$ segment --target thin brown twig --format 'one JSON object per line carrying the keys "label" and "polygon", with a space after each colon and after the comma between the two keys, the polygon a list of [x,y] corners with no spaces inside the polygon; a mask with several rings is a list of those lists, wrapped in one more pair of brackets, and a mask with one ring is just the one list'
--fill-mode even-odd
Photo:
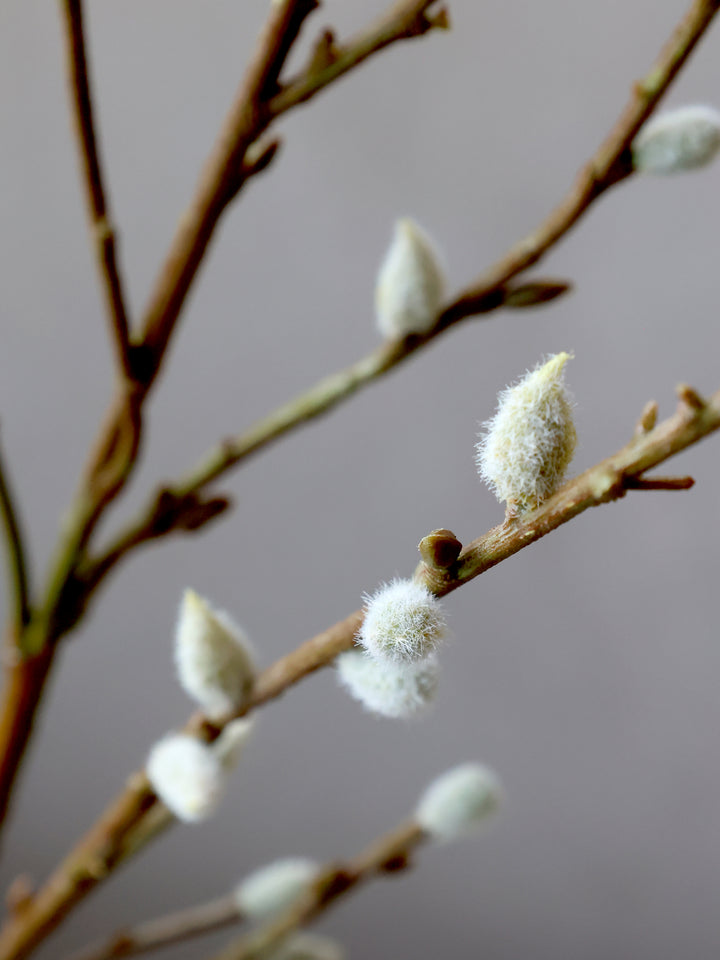
{"label": "thin brown twig", "polygon": [[211,901],[163,916],[117,932],[110,939],[91,945],[73,954],[68,960],[117,960],[124,957],[135,956],[178,943],[237,924],[242,920],[234,894],[227,894]]}
{"label": "thin brown twig", "polygon": [[109,209],[97,144],[84,33],[82,0],[62,0],[61,6],[64,22],[64,30],[73,110],[82,161],[84,186],[91,225],[93,244],[112,328],[119,366],[125,378],[133,380],[129,326],[125,302],[117,260],[116,235]]}
{"label": "thin brown twig", "polygon": [[379,838],[353,860],[343,864],[328,866],[311,887],[282,913],[258,931],[231,944],[214,956],[212,960],[257,960],[267,956],[293,933],[308,924],[342,897],[354,890],[361,884],[379,876],[388,876],[408,869],[411,865],[411,853],[429,838],[416,821],[411,819],[401,824],[393,831]]}
{"label": "thin brown twig", "polygon": [[[632,173],[629,145],[697,44],[720,6],[720,0],[695,0],[643,81],[635,84],[630,100],[613,128],[580,173],[570,192],[537,229],[514,246],[496,265],[444,307],[433,330],[427,334],[384,344],[346,369],[321,380],[307,392],[286,403],[236,437],[225,439],[184,477],[152,497],[147,507],[110,543],[100,556],[90,560],[84,574],[94,588],[131,550],[158,537],[155,519],[159,496],[171,496],[179,500],[191,494],[197,494],[231,468],[294,429],[327,412],[365,386],[392,370],[460,320],[494,311],[509,302],[512,306],[515,291],[508,286],[512,279],[538,262],[573,226],[603,192]],[[358,62],[380,37],[393,32],[380,30],[362,37],[317,75],[304,75],[289,84],[270,104],[276,115],[310,97],[344,70]],[[417,9],[408,11],[407,16],[417,15]]]}
{"label": "thin brown twig", "polygon": [[4,530],[4,539],[6,547],[10,586],[10,606],[13,611],[11,619],[14,647],[18,637],[31,618],[28,577],[24,544],[17,509],[10,485],[2,452],[0,449],[0,516]]}
{"label": "thin brown twig", "polygon": [[[591,507],[617,500],[625,495],[629,485],[656,466],[720,428],[720,390],[699,409],[681,400],[677,413],[651,431],[630,441],[624,448],[573,479],[536,510],[499,525],[465,547],[450,566],[419,564],[414,576],[438,596],[443,597],[543,537]],[[143,770],[131,775],[126,787],[64,861],[18,917],[9,919],[0,934],[0,960],[23,960],[91,890],[110,875],[116,867],[174,823],[171,815],[159,802]],[[282,695],[301,679],[332,663],[339,653],[351,648],[363,615],[359,609],[276,662],[259,676],[250,702],[241,712],[212,724],[199,712],[187,724],[186,731],[210,741],[218,736],[224,724]]]}

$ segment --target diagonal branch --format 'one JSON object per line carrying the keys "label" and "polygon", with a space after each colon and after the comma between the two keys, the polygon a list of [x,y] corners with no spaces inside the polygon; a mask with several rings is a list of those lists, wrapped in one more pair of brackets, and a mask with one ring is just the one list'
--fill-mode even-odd
{"label": "diagonal branch", "polygon": [[62,0],[61,7],[64,24],[72,104],[82,161],[84,186],[90,218],[94,249],[112,328],[119,366],[125,378],[133,380],[130,339],[127,314],[117,260],[115,231],[107,202],[96,137],[84,34],[82,0]]}
{"label": "diagonal branch", "polygon": [[[646,472],[720,428],[720,390],[698,409],[683,392],[675,415],[633,440],[613,455],[573,479],[536,510],[498,526],[468,545],[449,566],[433,566],[421,561],[414,575],[438,596],[444,596],[568,522],[587,509],[622,498]],[[129,778],[126,789],[117,797],[18,917],[9,919],[0,934],[0,960],[21,960],[61,922],[65,916],[120,865],[173,823],[173,817],[159,802],[143,770],[139,770]],[[363,615],[359,609],[271,665],[259,676],[251,700],[243,710],[214,724],[198,712],[187,722],[186,731],[209,741],[216,739],[224,724],[280,696],[303,678],[332,663],[339,653],[351,648]]]}
{"label": "diagonal branch", "polygon": [[[569,231],[607,189],[632,174],[629,145],[699,41],[720,7],[720,0],[695,0],[643,81],[634,86],[631,98],[611,131],[581,171],[569,193],[539,227],[512,247],[491,269],[446,305],[430,333],[384,344],[349,367],[318,382],[314,387],[275,410],[238,436],[223,440],[207,457],[175,485],[165,485],[140,514],[116,538],[97,559],[91,560],[84,574],[94,588],[129,551],[177,528],[158,529],[155,520],[160,496],[177,500],[200,493],[205,487],[246,458],[296,428],[329,411],[363,387],[385,375],[461,320],[493,311],[505,305],[516,304],[518,292],[526,288],[511,288],[511,281],[540,260]],[[309,70],[293,81],[271,101],[270,107],[276,116],[311,97],[325,85],[378,48],[379,38],[394,36],[399,25],[417,24],[428,4],[402,4],[404,19],[389,22],[394,13],[388,14],[381,25],[334,54],[337,58],[320,70]],[[557,295],[567,288],[557,285]]]}
{"label": "diagonal branch", "polygon": [[0,515],[4,529],[4,537],[7,551],[9,576],[12,584],[11,592],[13,612],[12,621],[14,635],[18,637],[31,618],[27,567],[23,540],[17,511],[7,475],[4,459],[0,450]]}

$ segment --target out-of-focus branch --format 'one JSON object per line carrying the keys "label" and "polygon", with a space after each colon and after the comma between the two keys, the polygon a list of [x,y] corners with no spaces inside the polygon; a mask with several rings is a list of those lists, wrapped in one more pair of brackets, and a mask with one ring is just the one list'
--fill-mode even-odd
{"label": "out-of-focus branch", "polygon": [[115,231],[107,202],[95,128],[84,35],[82,0],[62,0],[61,7],[63,18],[72,105],[82,161],[84,186],[91,225],[92,239],[113,333],[120,371],[129,380],[133,379],[130,339],[126,307],[117,260]]}
{"label": "out-of-focus branch", "polygon": [[356,858],[344,864],[328,866],[309,890],[276,918],[256,932],[233,943],[214,956],[212,960],[258,960],[269,955],[292,933],[311,922],[339,899],[371,879],[404,871],[411,865],[411,853],[429,837],[413,819],[401,824],[393,831],[379,838]]}
{"label": "out-of-focus branch", "polygon": [[14,638],[12,645],[30,620],[30,605],[27,566],[25,555],[24,543],[14,499],[11,489],[2,451],[0,449],[0,514],[4,531],[10,587],[10,606],[13,611],[11,619]]}
{"label": "out-of-focus branch", "polygon": [[[698,408],[688,401],[684,392],[675,415],[633,440],[616,453],[570,481],[537,509],[496,527],[468,545],[450,565],[431,565],[424,558],[414,575],[439,597],[451,592],[590,508],[621,498],[649,470],[720,428],[720,391]],[[0,935],[0,960],[21,960],[60,923],[64,916],[119,865],[173,823],[173,818],[158,801],[143,770],[130,776],[126,787],[20,914],[8,920]],[[359,609],[273,664],[259,676],[251,700],[242,711],[213,724],[199,712],[188,721],[186,731],[212,742],[219,734],[224,724],[278,697],[304,677],[332,663],[339,653],[352,647],[363,615]]]}
{"label": "out-of-focus branch", "polygon": [[133,928],[115,934],[108,940],[88,947],[72,955],[68,960],[114,960],[125,957],[135,956],[191,939],[238,923],[242,918],[234,895],[228,894],[212,901],[145,922]]}

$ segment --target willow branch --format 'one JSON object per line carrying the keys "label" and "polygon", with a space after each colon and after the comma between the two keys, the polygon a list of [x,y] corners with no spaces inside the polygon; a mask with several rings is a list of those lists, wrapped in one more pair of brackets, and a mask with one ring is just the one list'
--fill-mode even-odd
{"label": "willow branch", "polygon": [[[280,407],[241,434],[224,440],[208,456],[176,484],[163,486],[146,507],[99,556],[89,561],[85,575],[94,586],[104,578],[130,550],[171,531],[172,527],[159,532],[155,520],[160,497],[171,496],[179,501],[191,494],[196,494],[246,458],[311,420],[330,411],[360,389],[385,375],[461,320],[489,313],[503,306],[520,305],[517,294],[524,289],[510,287],[511,280],[535,264],[567,234],[605,190],[633,173],[629,148],[637,133],[690,55],[720,7],[720,0],[695,0],[643,80],[635,84],[629,101],[612,129],[580,172],[569,193],[539,227],[512,247],[489,271],[464,290],[443,309],[434,328],[425,335],[387,343],[349,367],[322,380],[308,391]],[[408,29],[419,8],[430,4],[400,4],[400,14],[391,11],[380,24],[340,51],[330,44],[333,58],[329,64],[314,71],[310,69],[289,84],[269,105],[275,116],[311,97],[331,81],[397,35],[397,28]],[[558,284],[556,296],[567,288]],[[433,25],[421,10],[419,16]]]}
{"label": "willow branch", "polygon": [[[143,404],[159,372],[185,299],[221,216],[246,181],[267,166],[276,152],[276,142],[256,149],[256,143],[274,117],[266,106],[281,88],[277,78],[307,16],[317,7],[317,0],[277,0],[271,6],[269,16],[236,99],[203,172],[194,199],[181,222],[153,292],[143,321],[141,342],[132,345],[126,365],[130,371],[112,403],[67,516],[65,532],[53,558],[46,597],[31,633],[26,631],[19,639],[26,664],[6,678],[6,695],[0,707],[0,823],[4,820],[13,784],[32,731],[44,684],[52,665],[58,640],[78,623],[88,604],[97,582],[80,574],[90,538],[107,507],[121,492],[136,466],[142,435]],[[83,36],[80,0],[63,0],[76,110],[85,164],[89,203],[118,343],[127,341],[127,323],[119,311],[122,302],[115,258],[114,235],[107,213],[94,134]],[[397,23],[396,40],[407,39],[441,24],[416,16],[424,30],[407,30],[407,10],[430,7],[433,0],[421,3],[396,2],[378,40],[378,49],[388,45],[388,26]],[[218,514],[217,501],[205,516]]]}
{"label": "willow branch", "polygon": [[71,99],[82,161],[84,186],[90,218],[94,249],[112,328],[120,369],[130,381],[133,377],[128,320],[117,260],[115,231],[107,202],[96,137],[84,34],[82,0],[62,0],[61,7],[63,17],[71,93]]}
{"label": "willow branch", "polygon": [[353,860],[343,864],[328,866],[306,893],[300,897],[276,918],[258,931],[231,944],[215,956],[212,960],[258,960],[269,955],[292,933],[308,924],[340,899],[371,879],[394,874],[409,869],[411,853],[427,839],[427,835],[414,820],[409,820],[377,840]]}
{"label": "willow branch", "polygon": [[[591,507],[620,499],[646,472],[720,428],[720,390],[699,409],[682,396],[676,414],[632,441],[619,451],[572,480],[537,509],[496,527],[464,548],[450,565],[432,565],[423,560],[415,571],[415,578],[421,581],[435,594],[443,597],[543,537]],[[157,799],[143,770],[131,775],[125,788],[18,917],[10,918],[0,934],[0,960],[21,960],[59,924],[67,913],[124,861],[169,827],[174,819]],[[210,742],[218,736],[224,724],[282,695],[301,679],[332,663],[339,653],[352,647],[363,615],[359,609],[276,662],[259,676],[251,699],[242,711],[213,724],[199,712],[189,720],[185,730]]]}
{"label": "willow branch", "polygon": [[12,620],[16,636],[20,635],[30,618],[30,608],[28,578],[24,546],[18,515],[11,489],[3,456],[0,450],[0,514],[4,531],[9,575],[12,586],[10,591],[13,611]]}
{"label": "willow branch", "polygon": [[119,931],[108,940],[88,947],[73,954],[69,960],[116,960],[124,957],[135,956],[191,939],[239,923],[242,918],[234,895],[228,894],[214,900],[143,923],[131,929]]}

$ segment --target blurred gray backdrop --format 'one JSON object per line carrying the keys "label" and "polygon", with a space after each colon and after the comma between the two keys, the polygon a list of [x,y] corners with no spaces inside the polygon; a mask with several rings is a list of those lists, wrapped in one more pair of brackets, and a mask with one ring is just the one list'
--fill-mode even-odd
{"label": "blurred gray backdrop", "polygon": [[[411,876],[375,883],[327,916],[320,926],[346,942],[352,960],[409,958],[716,960],[720,946],[720,656],[717,609],[720,440],[716,436],[671,464],[699,481],[690,493],[637,494],[583,516],[450,597],[447,604],[456,641],[443,657],[444,680],[434,715],[412,725],[375,719],[338,690],[331,670],[309,679],[265,710],[223,810],[208,825],[175,829],[90,899],[39,957],[52,959],[111,928],[216,895],[254,866],[288,853],[335,859],[350,854],[405,815],[426,781],[461,760],[480,758],[501,772],[508,796],[502,815],[478,842],[425,850]],[[413,571],[419,537],[443,525],[467,542],[501,520],[501,509],[475,476],[472,444],[500,389],[549,351],[574,350],[568,375],[578,402],[578,472],[626,442],[647,399],[671,414],[678,380],[710,393],[720,386],[718,295],[720,166],[683,178],[632,182],[608,194],[536,273],[572,278],[576,292],[549,307],[466,322],[394,374],[250,462],[221,486],[237,499],[236,511],[202,535],[152,546],[120,570],[62,657],[15,804],[1,882],[24,870],[40,881],[141,762],[153,740],[184,721],[190,707],[172,675],[172,633],[181,591],[189,584],[232,612],[252,635],[263,666],[354,609],[378,581]],[[548,213],[603,136],[684,9],[687,0],[542,1],[450,0],[455,30],[393,48],[281,123],[286,146],[270,174],[254,182],[224,221],[183,318],[167,370],[152,400],[143,467],[106,534],[161,480],[176,477],[214,443],[377,345],[372,303],[375,274],[397,216],[416,217],[443,249],[454,289],[468,282]],[[68,110],[57,9],[46,0],[2,0],[0,7],[0,416],[39,575],[110,392],[112,356],[89,248]],[[101,137],[132,306],[137,316],[266,13],[267,0],[90,0],[89,28]],[[720,103],[720,25],[715,25],[666,101]],[[307,27],[304,43],[327,23],[350,32],[384,9],[387,0],[329,0]],[[177,960],[205,957],[228,935],[169,952]]]}

